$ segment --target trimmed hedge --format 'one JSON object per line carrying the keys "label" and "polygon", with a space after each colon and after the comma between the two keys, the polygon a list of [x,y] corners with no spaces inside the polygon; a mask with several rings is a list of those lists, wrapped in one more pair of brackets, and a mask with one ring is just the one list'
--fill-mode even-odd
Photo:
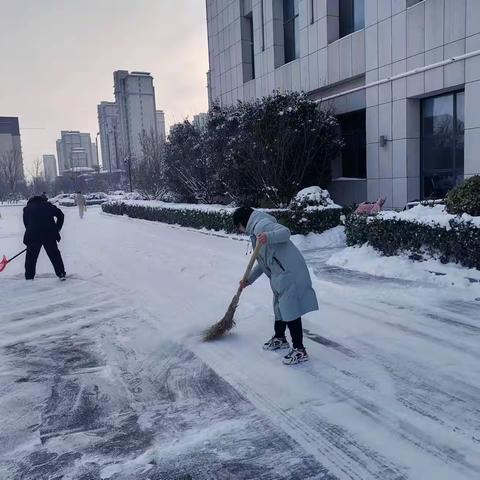
{"label": "trimmed hedge", "polygon": [[[127,204],[122,202],[109,202],[102,205],[102,210],[106,213],[118,215],[127,215],[128,217],[177,225],[198,229],[206,229],[231,233],[236,233],[232,220],[233,209],[217,210],[203,210],[191,208],[163,208],[159,206],[154,206]],[[320,233],[339,225],[342,213],[342,209],[308,210],[267,210],[272,215],[281,223],[289,228],[293,234]]]}
{"label": "trimmed hedge", "polygon": [[452,262],[458,263],[466,267],[480,269],[480,229],[471,223],[456,219],[450,220],[450,229],[440,226],[432,226],[404,220],[383,219],[379,217],[370,217],[354,215],[349,215],[345,221],[346,228],[347,246],[362,245],[368,242],[374,248],[387,256],[392,256],[401,253],[409,253],[414,260],[421,260],[425,254],[439,258],[443,263]]}

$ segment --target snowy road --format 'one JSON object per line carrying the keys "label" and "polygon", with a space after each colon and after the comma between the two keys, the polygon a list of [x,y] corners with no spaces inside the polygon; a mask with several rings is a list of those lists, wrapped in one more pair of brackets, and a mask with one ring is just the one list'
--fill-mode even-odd
{"label": "snowy road", "polygon": [[[199,479],[478,480],[480,473],[480,302],[474,300],[479,291],[375,278],[325,266],[330,250],[309,250],[305,253],[314,272],[321,310],[305,319],[306,343],[313,361],[295,368],[282,366],[279,355],[261,351],[261,343],[272,334],[271,292],[265,279],[246,292],[239,309],[236,333],[217,343],[202,344],[198,333],[222,316],[246,262],[246,243],[162,225],[103,215],[93,208],[82,222],[68,209],[62,246],[70,279],[62,284],[51,276],[47,259],[40,261],[38,282],[26,283],[22,278],[21,262],[10,265],[0,278],[0,479],[131,479],[154,480]],[[0,249],[10,254],[19,249],[22,233],[19,207],[3,208],[0,223]]]}

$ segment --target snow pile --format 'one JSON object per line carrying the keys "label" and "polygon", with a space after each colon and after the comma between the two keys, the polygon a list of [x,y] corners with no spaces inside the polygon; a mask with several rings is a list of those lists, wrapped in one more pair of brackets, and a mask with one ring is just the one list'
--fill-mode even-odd
{"label": "snow pile", "polygon": [[438,226],[450,229],[452,220],[459,222],[472,223],[475,227],[480,227],[480,217],[473,217],[467,214],[460,216],[449,214],[446,211],[444,205],[425,206],[426,205],[417,205],[411,209],[400,212],[390,211],[384,211],[379,213],[377,217],[384,220],[399,220],[408,221],[421,224],[425,224],[431,226]]}
{"label": "snow pile", "polygon": [[308,210],[320,210],[328,208],[342,208],[333,202],[328,191],[317,186],[313,186],[304,189],[297,193],[297,195],[291,200],[290,208],[305,208]]}
{"label": "snow pile", "polygon": [[306,235],[295,235],[291,237],[292,242],[302,251],[307,251],[319,249],[338,248],[345,247],[346,243],[345,228],[342,226],[338,226],[319,234],[310,233]]}
{"label": "snow pile", "polygon": [[95,192],[86,195],[86,200],[103,200],[105,201],[109,199],[109,196],[106,194],[102,192]]}
{"label": "snow pile", "polygon": [[437,260],[431,259],[421,262],[411,260],[405,255],[386,257],[382,255],[369,245],[366,244],[360,247],[349,247],[337,253],[333,254],[327,262],[328,266],[334,266],[375,276],[431,283],[436,283],[442,286],[454,286],[476,288],[480,294],[480,272],[475,269],[469,269],[453,263],[443,264]]}

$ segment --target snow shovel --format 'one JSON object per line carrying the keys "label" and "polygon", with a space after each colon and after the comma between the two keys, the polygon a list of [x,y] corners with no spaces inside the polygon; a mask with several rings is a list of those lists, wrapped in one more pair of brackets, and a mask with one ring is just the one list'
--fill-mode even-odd
{"label": "snow shovel", "polygon": [[[204,332],[204,341],[211,341],[219,338],[227,333],[235,326],[234,315],[239,303],[239,300],[243,289],[239,287],[228,308],[226,313],[222,319]],[[257,240],[257,244],[249,262],[242,280],[247,281],[256,260],[259,254],[262,245]]]}
{"label": "snow shovel", "polygon": [[2,261],[1,259],[0,264],[0,272],[1,272],[6,268],[7,264],[14,260],[16,258],[25,253],[27,249],[25,249],[10,259],[7,259],[4,254]]}

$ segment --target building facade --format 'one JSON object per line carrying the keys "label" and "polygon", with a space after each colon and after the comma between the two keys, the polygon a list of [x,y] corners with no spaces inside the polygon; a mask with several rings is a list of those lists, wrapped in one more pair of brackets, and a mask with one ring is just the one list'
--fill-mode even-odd
{"label": "building facade", "polygon": [[124,148],[126,159],[133,161],[141,157],[142,152],[141,145],[141,138],[143,134],[148,134],[153,131],[157,135],[157,120],[155,94],[153,83],[153,77],[147,72],[140,72],[116,71],[114,74],[114,86],[115,102],[118,108],[119,122],[120,127],[121,143]]}
{"label": "building facade", "polygon": [[98,106],[98,116],[100,137],[102,161],[103,170],[111,172],[120,170],[124,170],[125,151],[122,142],[122,138],[120,128],[120,119],[118,107],[115,102],[101,102]]}
{"label": "building facade", "polygon": [[58,174],[56,158],[54,154],[43,155],[43,168],[45,179],[48,183],[55,181]]}
{"label": "building facade", "polygon": [[200,113],[193,116],[192,124],[198,129],[200,130],[204,130],[206,126],[208,119],[208,114],[206,113]]}
{"label": "building facade", "polygon": [[[12,175],[12,183],[24,183],[24,169],[19,122],[18,117],[0,117],[0,160],[10,163],[8,169]],[[13,182],[15,176],[17,181]]]}
{"label": "building facade", "polygon": [[375,199],[383,195],[387,197],[386,207],[403,208],[408,201],[442,197],[448,189],[469,176],[480,173],[480,159],[476,151],[480,140],[480,2],[475,0],[206,0],[210,70],[208,76],[209,99],[227,105],[264,96],[274,91],[305,91],[324,108],[332,108],[338,116],[346,147],[332,165],[331,193],[338,202],[345,204]]}
{"label": "building facade", "polygon": [[85,168],[94,169],[98,167],[98,161],[95,150],[95,144],[92,144],[90,133],[82,133],[78,131],[62,131],[60,140],[59,138],[56,143],[59,173],[61,175],[66,171],[72,171]]}
{"label": "building facade", "polygon": [[157,110],[156,113],[156,118],[157,130],[158,136],[161,142],[165,142],[166,138],[166,132],[165,115],[163,110]]}

